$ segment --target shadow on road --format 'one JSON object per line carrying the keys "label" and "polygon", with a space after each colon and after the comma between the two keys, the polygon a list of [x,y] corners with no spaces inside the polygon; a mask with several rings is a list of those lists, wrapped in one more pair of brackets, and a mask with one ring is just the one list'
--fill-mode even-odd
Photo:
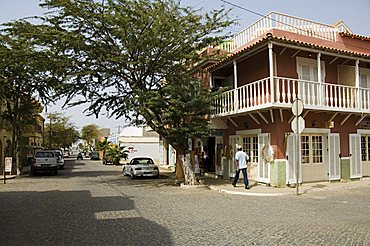
{"label": "shadow on road", "polygon": [[157,245],[162,244],[169,245],[173,245],[170,232],[165,228],[152,221],[142,218],[139,212],[135,210],[134,202],[129,197],[92,197],[89,191],[48,191],[46,192],[7,192],[1,193],[0,207],[3,221],[0,226],[1,233],[0,240],[2,245]]}

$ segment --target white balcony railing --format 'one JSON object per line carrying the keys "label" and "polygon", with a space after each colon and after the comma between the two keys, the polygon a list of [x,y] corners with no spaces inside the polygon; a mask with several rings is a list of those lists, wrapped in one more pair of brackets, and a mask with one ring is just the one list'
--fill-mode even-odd
{"label": "white balcony railing", "polygon": [[297,98],[302,99],[305,109],[317,109],[343,111],[360,112],[365,112],[370,110],[370,89],[360,88],[334,84],[322,83],[311,81],[307,81],[289,78],[275,77],[274,78],[272,87],[269,77],[222,93],[216,100],[215,105],[214,116],[222,116],[257,110],[262,108],[275,106],[282,107],[291,107],[294,100]]}
{"label": "white balcony railing", "polygon": [[264,34],[273,29],[277,29],[281,30],[288,31],[299,34],[331,41],[336,41],[336,35],[338,31],[336,27],[305,19],[280,13],[274,12],[269,13],[235,35],[229,40],[217,47],[231,53],[259,36]]}

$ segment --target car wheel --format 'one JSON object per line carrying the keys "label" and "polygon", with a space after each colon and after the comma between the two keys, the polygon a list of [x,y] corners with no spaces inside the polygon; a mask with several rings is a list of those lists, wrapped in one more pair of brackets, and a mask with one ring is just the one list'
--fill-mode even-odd
{"label": "car wheel", "polygon": [[132,169],[130,173],[131,179],[135,179],[135,176],[133,171]]}

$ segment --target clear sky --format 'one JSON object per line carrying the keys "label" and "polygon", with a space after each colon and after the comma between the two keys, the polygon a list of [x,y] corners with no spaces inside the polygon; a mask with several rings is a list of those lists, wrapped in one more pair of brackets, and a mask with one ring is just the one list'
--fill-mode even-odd
{"label": "clear sky", "polygon": [[[275,11],[295,16],[328,24],[333,24],[339,20],[343,20],[355,34],[370,36],[370,0],[227,0],[227,1],[257,13],[264,15],[271,11]],[[182,5],[191,6],[195,8],[201,8],[207,11],[217,8],[223,5],[227,8],[231,8],[231,17],[239,20],[239,24],[230,28],[229,31],[235,33],[243,29],[261,17],[240,8],[234,7],[220,0],[181,0]],[[0,0],[0,23],[7,22],[19,18],[42,14],[45,10],[39,7],[40,0]],[[81,128],[84,124],[96,124],[100,127],[104,127],[111,128],[111,132],[117,132],[119,126],[124,126],[124,119],[117,120],[113,119],[107,119],[104,115],[100,115],[98,119],[94,117],[88,117],[83,114],[84,107],[78,107],[64,110],[66,116],[71,116],[71,121]],[[60,111],[61,102],[56,105],[47,107],[49,111]]]}

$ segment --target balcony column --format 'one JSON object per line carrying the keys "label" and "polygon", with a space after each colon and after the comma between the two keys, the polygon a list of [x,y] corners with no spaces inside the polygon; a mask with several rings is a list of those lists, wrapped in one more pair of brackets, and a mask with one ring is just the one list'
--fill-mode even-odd
{"label": "balcony column", "polygon": [[273,49],[273,45],[270,41],[268,44],[269,60],[269,72],[270,82],[270,86],[271,92],[270,90],[271,96],[271,101],[269,102],[275,102],[274,97],[275,93],[274,88],[274,72]]}
{"label": "balcony column", "polygon": [[360,95],[360,79],[359,62],[361,62],[357,59],[355,63],[355,81],[356,93],[357,101],[356,99],[357,107],[358,108],[360,108],[360,102],[361,104]]}
{"label": "balcony column", "polygon": [[237,91],[238,85],[237,68],[237,64],[236,60],[233,61],[234,77],[234,110],[238,110],[239,109],[238,104],[238,89]]}
{"label": "balcony column", "polygon": [[323,86],[322,80],[321,67],[321,53],[317,53],[317,67],[318,71],[317,72],[318,75],[319,89],[320,87],[319,92],[320,92],[318,96],[319,96],[319,105],[322,106],[323,106],[324,91]]}

